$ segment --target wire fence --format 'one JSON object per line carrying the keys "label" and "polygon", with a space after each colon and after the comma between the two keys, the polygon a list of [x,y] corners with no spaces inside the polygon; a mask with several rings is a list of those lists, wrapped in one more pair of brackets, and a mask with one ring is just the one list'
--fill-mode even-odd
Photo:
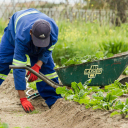
{"label": "wire fence", "polygon": [[91,7],[88,6],[88,1],[90,1],[91,0],[85,1],[87,0],[46,0],[48,1],[44,0],[1,0],[0,3],[0,18],[7,19],[10,17],[17,11],[29,8],[35,8],[40,11],[46,14],[55,20],[68,20],[72,22],[73,21],[78,20],[82,20],[86,22],[93,22],[97,21],[101,24],[106,23],[110,23],[115,20],[117,12],[115,10],[107,9],[97,9],[93,8],[93,5],[90,5]]}

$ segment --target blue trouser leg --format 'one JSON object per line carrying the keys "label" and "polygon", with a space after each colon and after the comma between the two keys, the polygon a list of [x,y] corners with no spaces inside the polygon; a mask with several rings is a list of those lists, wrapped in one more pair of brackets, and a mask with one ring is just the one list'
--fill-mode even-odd
{"label": "blue trouser leg", "polygon": [[10,71],[9,66],[10,65],[12,64],[13,56],[14,52],[14,48],[9,42],[5,36],[5,34],[4,34],[1,41],[0,46],[0,86],[2,83],[3,82]]}
{"label": "blue trouser leg", "polygon": [[[62,98],[61,95],[56,94],[56,89],[50,86],[43,81],[39,82],[37,82],[36,87],[37,85],[37,89],[42,98],[46,99],[45,100],[45,101],[49,107],[55,103],[58,98]],[[52,57],[50,57],[47,63],[48,64],[43,64],[40,70],[40,72],[41,72],[45,75],[46,75],[50,74],[55,73],[54,67],[54,63]],[[30,56],[31,66],[33,66],[38,60],[38,58]],[[57,76],[51,80],[55,81],[53,82],[59,83],[58,81],[58,77]]]}

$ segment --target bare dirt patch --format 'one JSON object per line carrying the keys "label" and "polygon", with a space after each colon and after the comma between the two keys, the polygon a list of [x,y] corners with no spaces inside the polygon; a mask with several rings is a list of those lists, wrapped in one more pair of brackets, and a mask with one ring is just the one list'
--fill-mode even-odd
{"label": "bare dirt patch", "polygon": [[[80,105],[74,102],[70,101],[65,101],[64,99],[60,99],[53,105],[51,109],[49,109],[45,103],[45,102],[41,97],[35,98],[37,99],[30,100],[31,102],[38,112],[34,114],[29,114],[25,113],[21,106],[17,92],[14,87],[14,83],[12,74],[9,74],[7,78],[3,83],[0,88],[0,118],[2,122],[4,122],[8,123],[9,127],[10,128],[18,127],[25,128],[27,127],[32,128],[127,128],[128,126],[128,120],[126,119],[122,119],[121,116],[116,116],[112,118],[110,116],[110,112],[99,110],[85,109],[84,105]],[[125,101],[126,97],[120,97]]]}

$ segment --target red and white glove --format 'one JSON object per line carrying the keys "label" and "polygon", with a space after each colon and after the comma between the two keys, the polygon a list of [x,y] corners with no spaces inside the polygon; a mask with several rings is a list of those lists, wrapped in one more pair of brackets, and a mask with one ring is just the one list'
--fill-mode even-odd
{"label": "red and white glove", "polygon": [[[27,76],[31,75],[30,76],[28,82],[32,82],[36,80],[37,80],[38,77],[29,71],[28,70]],[[42,68],[36,64],[31,68],[38,73],[40,72],[38,71]]]}
{"label": "red and white glove", "polygon": [[26,99],[28,98],[20,98],[20,99],[22,106],[26,113],[32,112],[32,111],[36,109],[32,106],[32,104]]}

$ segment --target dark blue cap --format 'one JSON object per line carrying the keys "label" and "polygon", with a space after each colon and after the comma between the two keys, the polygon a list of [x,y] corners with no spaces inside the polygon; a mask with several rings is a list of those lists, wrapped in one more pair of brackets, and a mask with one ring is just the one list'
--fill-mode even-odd
{"label": "dark blue cap", "polygon": [[35,46],[40,47],[47,47],[50,43],[50,36],[51,30],[50,23],[44,20],[40,19],[41,20],[37,20],[33,25],[32,28],[33,38],[33,42]]}

